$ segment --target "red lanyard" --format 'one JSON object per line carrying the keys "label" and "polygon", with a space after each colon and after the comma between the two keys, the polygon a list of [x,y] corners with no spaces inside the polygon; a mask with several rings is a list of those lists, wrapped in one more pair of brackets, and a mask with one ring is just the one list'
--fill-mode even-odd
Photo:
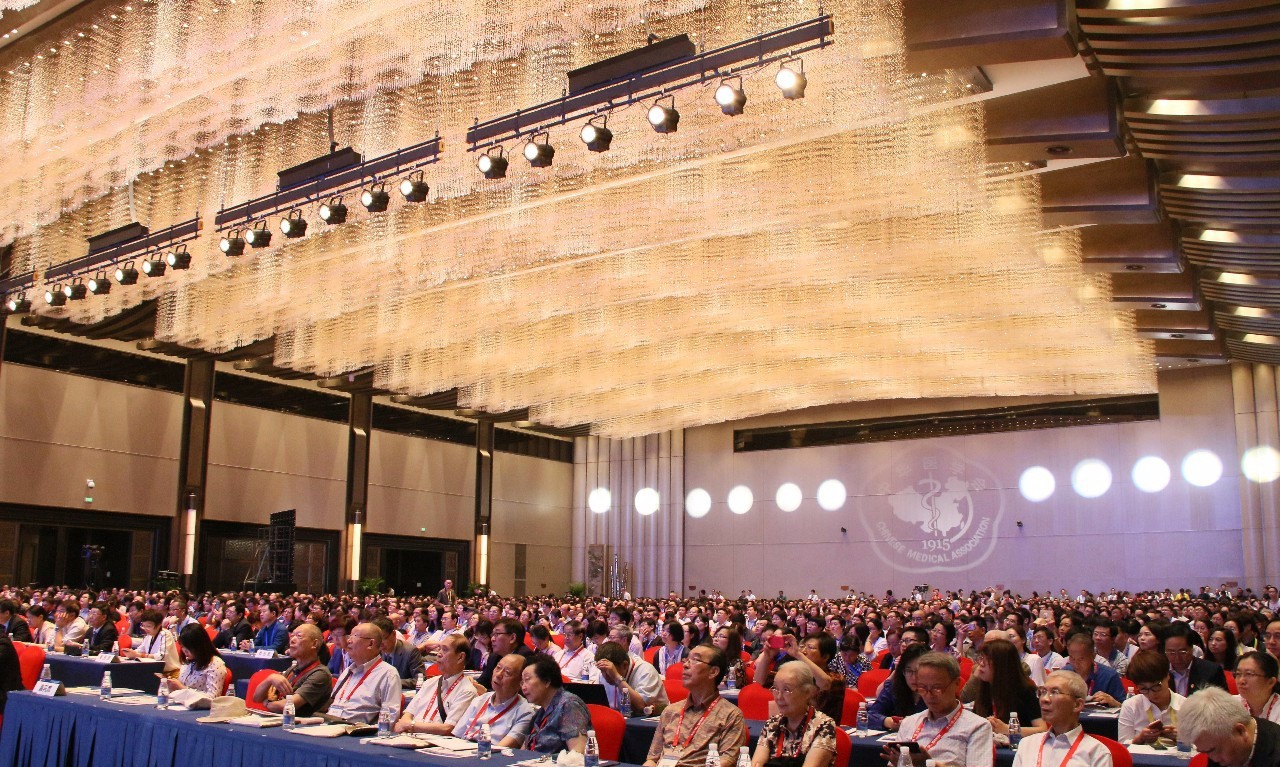
{"label": "red lanyard", "polygon": [[[351,698],[360,687],[377,665],[382,662],[382,658],[378,656],[360,678],[355,687],[351,689],[343,700],[348,702]],[[350,674],[339,686],[338,691],[350,680]],[[333,699],[338,700],[338,695],[336,691]]]}
{"label": "red lanyard", "polygon": [[[466,739],[471,739],[475,733],[475,726],[477,722],[488,709],[495,698],[492,695],[484,704],[477,713],[466,729]],[[507,706],[490,719],[488,723],[491,727],[511,710],[517,703],[520,699],[518,695],[515,695]]]}
{"label": "red lanyard", "polygon": [[687,748],[693,741],[695,735],[703,722],[709,715],[720,700],[718,696],[705,710],[695,724],[683,746],[680,743],[680,732],[682,729],[684,718],[687,711],[687,706],[682,710],[678,724],[674,734],[672,746],[677,749]]}
{"label": "red lanyard", "polygon": [[[1065,767],[1069,762],[1085,737],[1085,733],[1082,729],[1075,741],[1058,767]],[[1037,759],[1036,767],[1041,767],[1042,763],[1044,749],[1052,734],[1052,730],[1045,733],[1045,737],[1041,741]]]}
{"label": "red lanyard", "polygon": [[[931,751],[934,747],[952,727],[958,720],[964,712],[963,706],[960,706],[955,714],[942,729],[923,749],[927,752]],[[919,724],[910,740],[917,741],[928,720],[927,712]]]}
{"label": "red lanyard", "polygon": [[[437,685],[432,698],[427,707],[428,713],[426,721],[430,722],[433,716],[438,715],[438,709],[436,704],[440,697],[440,689],[444,678],[441,678]],[[460,673],[452,684],[445,693],[446,700],[466,675]]]}
{"label": "red lanyard", "polygon": [[307,674],[310,670],[318,665],[319,661],[317,659],[305,667],[294,672],[289,680],[290,686],[296,686],[297,682]]}
{"label": "red lanyard", "polygon": [[573,652],[568,658],[564,660],[564,665],[567,667],[585,647],[585,643],[584,645],[580,645],[578,649]]}
{"label": "red lanyard", "polygon": [[[779,729],[778,741],[775,753],[775,758],[780,758],[783,756],[784,746],[788,731],[785,726]],[[802,739],[815,710],[811,706],[807,711],[799,729],[799,739]]]}

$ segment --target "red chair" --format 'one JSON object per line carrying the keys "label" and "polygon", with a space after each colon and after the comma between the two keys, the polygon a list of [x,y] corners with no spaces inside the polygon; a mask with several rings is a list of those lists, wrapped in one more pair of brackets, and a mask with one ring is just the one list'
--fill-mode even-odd
{"label": "red chair", "polygon": [[118,637],[119,648],[122,650],[131,649],[132,647],[132,637],[127,633],[121,633]]}
{"label": "red chair", "polygon": [[683,662],[669,665],[665,673],[665,679],[674,681],[678,683],[682,683],[682,678],[684,667]]}
{"label": "red chair", "polygon": [[201,626],[208,627],[208,616],[198,616],[197,621]]}
{"label": "red chair", "polygon": [[688,698],[688,691],[679,680],[673,680],[669,678],[664,680],[664,686],[668,696],[669,702],[674,703]]}
{"label": "red chair", "polygon": [[1103,736],[1091,735],[1097,740],[1105,745],[1111,753],[1113,767],[1133,767],[1133,761],[1132,756],[1127,747],[1117,741]]}
{"label": "red chair", "polygon": [[1189,762],[1189,767],[1208,767],[1209,763],[1207,755],[1202,753],[1196,753]]}
{"label": "red chair", "polygon": [[739,689],[738,706],[745,718],[752,720],[765,720],[769,718],[769,703],[774,700],[772,693],[758,684],[751,683]]}
{"label": "red chair", "polygon": [[207,635],[211,641],[215,640],[218,630],[214,627],[206,625],[204,628]]}
{"label": "red chair", "polygon": [[962,688],[972,674],[974,664],[972,660],[966,657],[966,658],[959,658],[960,672],[960,679]]}
{"label": "red chair", "polygon": [[20,643],[12,643],[18,654],[21,678],[24,688],[28,690],[33,690],[40,677],[45,660],[45,649],[38,645],[27,645]]}
{"label": "red chair", "polygon": [[565,640],[563,634],[552,634],[551,639],[559,648],[563,649]]}
{"label": "red chair", "polygon": [[888,649],[880,651],[874,655],[871,661],[871,666],[874,668],[878,668],[880,664],[889,653]]}
{"label": "red chair", "polygon": [[751,684],[754,680],[754,670],[755,666],[754,663],[745,663],[743,666],[743,677],[742,684]]}
{"label": "red chair", "polygon": [[1125,690],[1127,694],[1137,694],[1136,687],[1135,683],[1134,683],[1126,677],[1122,677],[1121,680]]}
{"label": "red chair", "polygon": [[834,766],[848,765],[852,746],[850,736],[842,728],[836,728],[836,741],[837,749]]}
{"label": "red chair", "polygon": [[426,670],[424,676],[426,678],[442,676],[442,672],[436,663],[432,663]]}
{"label": "red chair", "polygon": [[857,688],[858,692],[866,699],[874,699],[881,685],[886,682],[893,672],[889,669],[869,669],[861,674],[858,679]]}
{"label": "red chair", "polygon": [[262,669],[257,671],[250,677],[246,693],[246,707],[251,710],[268,711],[262,703],[254,700],[254,696],[257,689],[268,677],[277,672],[270,669]]}
{"label": "red chair", "polygon": [[617,762],[626,728],[626,721],[622,714],[610,708],[596,704],[587,704],[592,726],[596,733],[601,758]]}
{"label": "red chair", "polygon": [[656,661],[657,653],[662,649],[662,645],[656,645],[644,651],[644,660],[652,665],[656,665]]}
{"label": "red chair", "polygon": [[856,726],[857,722],[857,713],[859,705],[867,702],[866,698],[856,690],[846,688],[841,713],[840,726]]}
{"label": "red chair", "polygon": [[229,668],[227,669],[221,689],[218,696],[225,696],[233,683],[233,675]]}
{"label": "red chair", "polygon": [[1238,690],[1235,678],[1233,672],[1229,671],[1224,671],[1228,692],[1234,695],[1238,695]]}

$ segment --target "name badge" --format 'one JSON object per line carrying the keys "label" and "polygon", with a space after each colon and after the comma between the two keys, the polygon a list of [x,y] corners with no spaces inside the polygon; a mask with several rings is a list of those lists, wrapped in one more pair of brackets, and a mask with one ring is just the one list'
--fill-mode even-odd
{"label": "name badge", "polygon": [[254,654],[254,658],[265,659],[271,659],[275,657],[275,653],[273,649],[257,649]]}
{"label": "name badge", "polygon": [[116,661],[117,657],[114,653],[101,653],[92,658],[95,662],[104,663],[111,663]]}
{"label": "name badge", "polygon": [[664,750],[663,754],[658,763],[658,767],[676,767],[681,755],[679,751],[673,749],[669,747]]}
{"label": "name badge", "polygon": [[33,690],[37,695],[48,697],[62,696],[66,694],[65,689],[61,682],[54,680],[38,681]]}

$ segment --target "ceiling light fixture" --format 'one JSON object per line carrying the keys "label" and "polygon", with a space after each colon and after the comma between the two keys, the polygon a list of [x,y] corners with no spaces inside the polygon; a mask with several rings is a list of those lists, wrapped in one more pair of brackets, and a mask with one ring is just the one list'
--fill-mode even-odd
{"label": "ceiling light fixture", "polygon": [[87,295],[87,287],[82,278],[77,277],[70,283],[63,288],[63,292],[66,297],[71,300],[83,300]]}
{"label": "ceiling light fixture", "polygon": [[294,239],[302,237],[306,234],[307,224],[306,219],[302,217],[302,213],[300,209],[295,208],[280,221],[280,230],[287,238]]}
{"label": "ceiling light fixture", "polygon": [[523,149],[523,154],[532,167],[539,168],[552,166],[555,149],[549,142],[549,135],[546,131],[533,135]]}
{"label": "ceiling light fixture", "polygon": [[95,295],[101,295],[109,293],[111,288],[111,282],[107,277],[105,272],[100,272],[87,282],[89,291]]}
{"label": "ceiling light fixture", "polygon": [[348,211],[341,197],[335,197],[326,203],[322,204],[319,208],[319,216],[326,224],[333,225],[343,224],[346,220]]}
{"label": "ceiling light fixture", "polygon": [[807,79],[804,73],[803,59],[796,58],[782,62],[779,70],[775,77],[775,82],[782,92],[785,99],[793,100],[803,98],[807,84]]}
{"label": "ceiling light fixture", "polygon": [[740,75],[722,79],[714,94],[715,100],[725,115],[737,116],[743,113],[747,98],[742,85],[742,80]]}
{"label": "ceiling light fixture", "polygon": [[[674,104],[674,97],[669,95],[656,100],[647,113],[648,121],[655,131],[663,134],[677,131],[680,115]],[[670,105],[663,105],[664,98],[668,101]]]}
{"label": "ceiling light fixture", "polygon": [[7,303],[7,308],[10,313],[26,313],[30,311],[32,305],[30,300],[26,298],[25,293],[20,293],[15,296],[11,297]]}
{"label": "ceiling light fixture", "polygon": [[505,177],[508,163],[504,148],[500,146],[495,146],[485,151],[477,160],[477,167],[486,179],[500,179]]}
{"label": "ceiling light fixture", "polygon": [[165,261],[169,267],[176,270],[185,270],[190,268],[191,256],[187,249],[187,245],[183,244],[178,246],[167,254]]}
{"label": "ceiling light fixture", "polygon": [[50,289],[46,290],[45,295],[45,300],[48,305],[56,307],[62,306],[66,303],[67,297],[61,284],[56,284]]}
{"label": "ceiling light fixture", "polygon": [[422,170],[408,176],[401,181],[399,187],[399,191],[407,202],[424,202],[427,198],[429,191],[429,185],[424,180]]}
{"label": "ceiling light fixture", "polygon": [[266,227],[266,220],[258,222],[255,226],[244,233],[244,240],[253,248],[259,248],[266,247],[271,243],[272,233]]}
{"label": "ceiling light fixture", "polygon": [[239,230],[234,230],[222,237],[219,243],[220,250],[226,255],[230,257],[236,257],[243,254],[246,243]]}
{"label": "ceiling light fixture", "polygon": [[167,269],[166,261],[159,258],[154,259],[147,259],[143,261],[141,271],[149,277],[158,277],[164,275]]}
{"label": "ceiling light fixture", "polygon": [[374,184],[364,190],[361,195],[361,202],[368,212],[372,213],[385,211],[388,206],[390,197],[383,184]]}
{"label": "ceiling light fixture", "polygon": [[591,152],[605,152],[609,150],[613,136],[612,131],[607,128],[607,114],[591,118],[580,131],[580,138]]}
{"label": "ceiling light fixture", "polygon": [[115,278],[118,283],[122,285],[132,285],[138,282],[139,273],[135,266],[133,261],[129,261],[115,269]]}

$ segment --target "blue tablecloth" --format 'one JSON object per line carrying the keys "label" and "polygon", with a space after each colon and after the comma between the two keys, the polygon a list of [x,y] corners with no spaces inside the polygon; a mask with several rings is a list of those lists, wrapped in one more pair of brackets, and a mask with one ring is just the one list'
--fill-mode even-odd
{"label": "blue tablecloth", "polygon": [[56,654],[46,654],[46,661],[50,666],[51,676],[66,687],[95,686],[100,685],[104,671],[111,670],[113,687],[138,689],[150,693],[156,693],[160,682],[156,674],[163,672],[163,661],[142,661],[122,660],[107,665],[88,658]]}
{"label": "blue tablecloth", "polygon": [[252,675],[261,669],[269,669],[280,671],[288,668],[294,660],[287,656],[279,656],[271,658],[256,658],[250,653],[231,652],[223,650],[220,654],[225,664],[230,671],[234,680],[247,682]]}
{"label": "blue tablecloth", "polygon": [[10,693],[0,739],[0,762],[20,767],[170,767],[196,765],[234,765],[238,767],[385,767],[388,763],[428,765],[435,767],[507,767],[514,762],[538,756],[530,752],[516,751],[512,758],[495,751],[489,762],[472,757],[439,757],[407,750],[364,744],[357,737],[315,738],[283,732],[280,728],[259,729],[227,724],[200,724],[194,720],[208,712],[157,710],[149,706],[132,706],[103,702],[92,696],[40,697],[26,691]]}

